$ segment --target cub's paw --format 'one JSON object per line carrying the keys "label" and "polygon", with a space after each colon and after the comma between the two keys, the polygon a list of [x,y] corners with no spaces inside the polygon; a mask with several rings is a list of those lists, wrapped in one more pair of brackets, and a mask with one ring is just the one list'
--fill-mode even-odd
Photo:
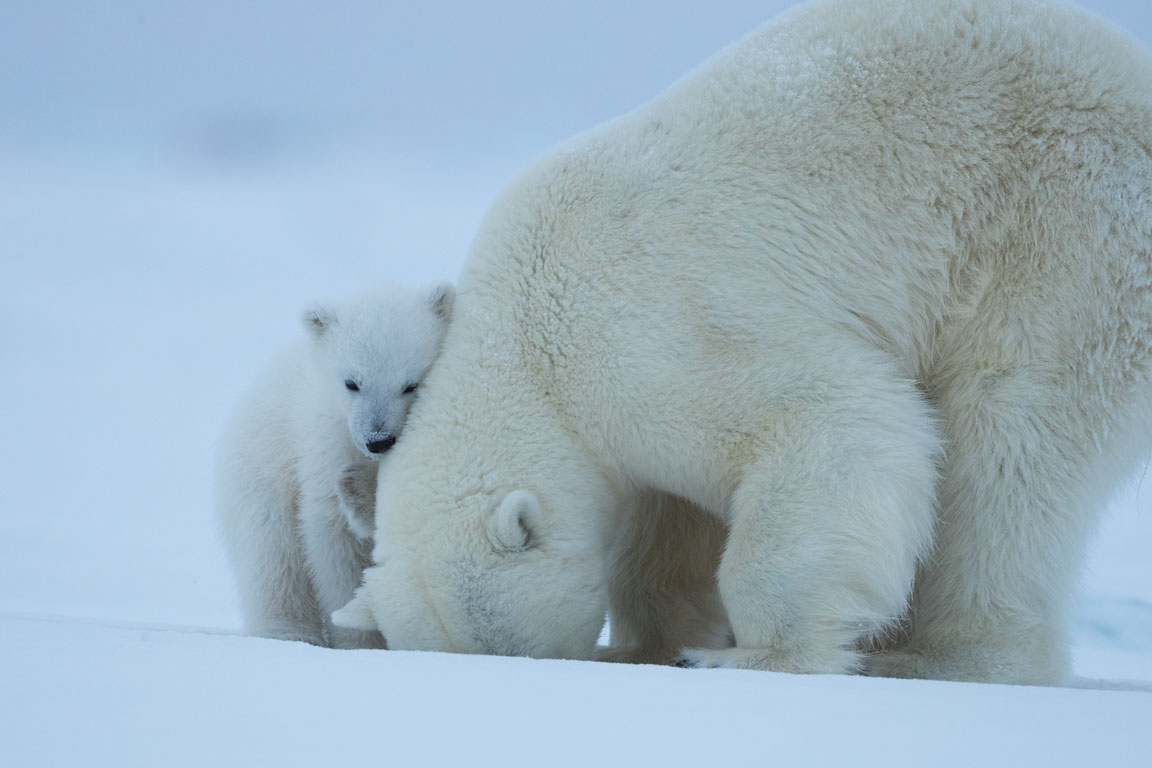
{"label": "cub's paw", "polygon": [[370,462],[350,465],[341,472],[337,485],[337,494],[341,511],[351,532],[361,540],[369,540],[374,539],[376,483],[378,464]]}

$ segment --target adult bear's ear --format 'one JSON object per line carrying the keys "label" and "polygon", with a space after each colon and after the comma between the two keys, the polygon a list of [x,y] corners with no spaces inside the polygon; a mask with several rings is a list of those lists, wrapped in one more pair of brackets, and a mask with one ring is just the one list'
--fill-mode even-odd
{"label": "adult bear's ear", "polygon": [[308,333],[317,338],[322,337],[337,321],[337,317],[334,311],[322,306],[314,306],[305,310],[301,316],[301,322]]}
{"label": "adult bear's ear", "polygon": [[531,546],[534,531],[538,526],[541,512],[539,502],[536,495],[526,490],[516,490],[508,494],[492,514],[488,522],[488,534],[493,545],[498,551],[515,552],[522,551]]}
{"label": "adult bear's ear", "polygon": [[455,297],[455,289],[451,283],[442,283],[435,286],[429,297],[429,303],[435,315],[443,321],[448,322],[451,317],[454,305]]}
{"label": "adult bear's ear", "polygon": [[370,606],[370,601],[366,586],[360,586],[355,592],[352,600],[343,607],[332,613],[331,620],[337,626],[352,629],[372,631],[379,629]]}

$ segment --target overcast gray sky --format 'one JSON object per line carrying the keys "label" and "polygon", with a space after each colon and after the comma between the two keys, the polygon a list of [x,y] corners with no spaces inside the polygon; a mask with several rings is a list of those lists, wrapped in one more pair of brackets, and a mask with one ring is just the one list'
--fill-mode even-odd
{"label": "overcast gray sky", "polygon": [[[365,139],[456,156],[487,152],[533,155],[569,135],[640,104],[721,47],[794,3],[777,0],[706,0],[546,3],[521,0],[401,2],[270,0],[71,0],[12,0],[0,3],[0,152],[40,146],[81,149],[157,147],[207,153],[273,152],[285,156],[337,150]],[[1083,3],[1152,46],[1151,0],[1098,0]]]}

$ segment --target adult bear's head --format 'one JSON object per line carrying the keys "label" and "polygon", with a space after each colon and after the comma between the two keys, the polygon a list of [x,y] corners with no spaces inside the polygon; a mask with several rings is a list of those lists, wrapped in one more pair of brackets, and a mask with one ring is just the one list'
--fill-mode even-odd
{"label": "adult bear's head", "polygon": [[[552,658],[591,659],[606,610],[607,597],[600,542],[561,541],[557,526],[549,523],[538,499],[531,491],[519,490],[506,495],[490,512],[463,512],[453,525],[427,527],[400,547],[379,546],[380,564],[366,571],[364,583],[351,603],[333,615],[337,625],[381,630],[392,650],[423,650]],[[396,543],[390,532],[377,540]]]}

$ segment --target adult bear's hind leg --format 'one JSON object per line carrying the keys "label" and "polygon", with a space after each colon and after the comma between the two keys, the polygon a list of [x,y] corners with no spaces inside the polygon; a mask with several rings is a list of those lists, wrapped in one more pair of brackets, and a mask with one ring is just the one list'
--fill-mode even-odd
{"label": "adult bear's hind leg", "polygon": [[[868,671],[872,675],[1026,684],[1059,684],[1070,672],[1064,626],[1087,541],[1110,491],[1135,460],[1132,426],[1147,422],[1147,406],[1102,403],[1102,386],[1092,391],[1049,369],[1025,366],[955,378],[940,395],[939,406],[949,428],[948,456],[940,491],[940,521],[935,554],[918,575],[912,615],[911,636],[905,649],[878,654],[869,658]],[[1107,425],[1105,411],[1126,415],[1127,425]]]}

